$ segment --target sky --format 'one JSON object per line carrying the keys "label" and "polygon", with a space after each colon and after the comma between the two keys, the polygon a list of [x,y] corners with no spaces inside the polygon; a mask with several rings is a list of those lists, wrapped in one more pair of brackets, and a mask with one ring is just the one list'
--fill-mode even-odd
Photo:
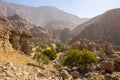
{"label": "sky", "polygon": [[53,6],[57,8],[61,9],[67,12],[80,17],[83,18],[91,18],[101,14],[111,9],[118,8],[120,8],[120,0],[2,0],[4,1],[14,3],[25,5],[30,6],[36,7],[45,6]]}

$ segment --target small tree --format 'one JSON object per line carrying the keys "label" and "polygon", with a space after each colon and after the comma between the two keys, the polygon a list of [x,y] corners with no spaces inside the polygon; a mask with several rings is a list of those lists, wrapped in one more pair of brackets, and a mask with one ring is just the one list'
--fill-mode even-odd
{"label": "small tree", "polygon": [[46,55],[50,60],[54,60],[57,56],[55,50],[44,50],[43,53],[43,55]]}
{"label": "small tree", "polygon": [[97,63],[98,59],[89,51],[84,49],[82,50],[71,50],[69,54],[64,57],[63,61],[63,65],[66,66],[70,67],[70,68],[74,67],[78,67],[81,68],[81,67],[85,69],[86,69],[89,64],[93,63]]}
{"label": "small tree", "polygon": [[50,61],[46,55],[44,55],[40,52],[36,52],[33,58],[33,59],[37,60],[37,61],[39,65],[39,67],[40,67],[42,63],[47,64],[51,63],[50,62]]}

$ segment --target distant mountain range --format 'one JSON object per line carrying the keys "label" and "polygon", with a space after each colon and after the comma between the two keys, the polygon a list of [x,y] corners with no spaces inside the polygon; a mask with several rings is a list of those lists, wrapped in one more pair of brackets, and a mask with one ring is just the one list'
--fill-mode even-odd
{"label": "distant mountain range", "polygon": [[100,40],[110,42],[115,44],[120,45],[120,9],[115,9],[108,11],[103,14],[91,19],[91,20],[88,21],[82,24],[81,24],[73,30],[72,31],[71,33],[76,37],[72,40],[75,41],[79,40],[85,38],[86,38],[90,40]]}
{"label": "distant mountain range", "polygon": [[[50,25],[51,28],[53,24],[53,27],[58,27],[67,28],[65,27],[72,29],[76,27],[78,25],[88,20],[89,19],[83,19],[76,16],[68,13],[56,8],[51,6],[35,7],[26,6],[17,4],[10,3],[6,2],[0,1],[0,15],[3,16],[7,17],[8,16],[18,15],[25,19],[29,22],[33,24],[39,26],[43,26],[41,27],[45,26]],[[61,25],[58,24],[60,23]]]}

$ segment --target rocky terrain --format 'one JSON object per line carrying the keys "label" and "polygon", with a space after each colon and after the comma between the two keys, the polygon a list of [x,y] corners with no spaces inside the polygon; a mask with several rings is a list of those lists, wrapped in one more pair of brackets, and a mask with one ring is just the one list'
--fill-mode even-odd
{"label": "rocky terrain", "polygon": [[[57,27],[59,23],[63,23],[61,24],[62,26],[60,27],[64,28],[62,27],[67,28],[65,27],[70,28],[68,27],[69,25],[69,23],[73,25],[74,26],[70,26],[71,29],[75,28],[77,25],[82,23],[88,20],[89,19],[83,19],[71,14],[65,12],[61,10],[54,7],[49,6],[37,7],[33,7],[20,5],[11,3],[7,3],[7,2],[0,1],[0,15],[2,16],[9,17],[7,16],[12,16],[16,14],[27,20],[29,22],[33,24],[38,26],[42,26],[42,27],[46,25],[47,24],[51,25],[53,24],[55,25],[50,27],[52,27],[56,26]],[[65,21],[66,21],[66,23],[62,22]],[[67,24],[68,26],[66,26]]]}
{"label": "rocky terrain", "polygon": [[[119,13],[120,15],[120,9],[115,9],[108,11],[103,14],[92,19],[87,22],[84,22],[86,23],[80,25],[76,28],[73,30],[73,34],[77,37],[74,38],[74,40],[78,40],[82,38],[82,39],[85,38],[89,39],[90,40],[101,40],[116,44],[116,45],[120,45],[120,40],[119,42],[120,38],[120,35],[119,37],[120,31],[119,32],[120,28],[120,18]],[[82,30],[80,30],[82,26],[83,27],[85,28]]]}
{"label": "rocky terrain", "polygon": [[[53,7],[38,7],[38,8],[19,5],[15,4],[11,4],[6,2],[0,1],[0,11],[1,9],[0,15],[4,15],[0,17],[0,80],[120,80],[120,41],[119,43],[120,37],[119,38],[120,30],[119,32],[120,28],[119,29],[120,23],[120,16],[119,18],[120,9],[114,9],[109,11],[90,20],[84,23],[79,25],[78,27],[71,31],[71,30],[82,20],[77,17],[64,12]],[[44,28],[40,26],[33,25],[32,23],[39,25],[44,25],[45,28]],[[68,61],[67,65],[64,64],[67,59]],[[50,14],[46,13],[46,12],[50,11]],[[13,15],[14,13],[20,15]],[[42,15],[42,17],[40,16],[38,15]],[[71,53],[73,54],[71,57]],[[31,23],[27,22],[30,21]],[[38,12],[41,11],[43,12]]]}
{"label": "rocky terrain", "polygon": [[[76,67],[71,68],[73,69],[67,68],[62,69],[62,71],[60,73],[63,78],[68,80],[72,80],[72,78],[76,79],[77,80],[120,80],[120,66],[119,68],[120,64],[120,49],[119,51],[118,46],[113,45],[109,43],[102,41],[91,41],[84,39],[82,39],[78,41],[73,43],[71,47],[71,49],[80,49],[80,50],[84,48],[89,50],[89,51],[93,52],[94,56],[95,54],[96,56],[99,60],[98,64],[93,65],[93,64],[89,66],[88,71],[81,71]],[[68,55],[66,54],[62,54],[64,55],[61,55],[60,59],[59,57],[60,61],[61,61],[65,55]]]}

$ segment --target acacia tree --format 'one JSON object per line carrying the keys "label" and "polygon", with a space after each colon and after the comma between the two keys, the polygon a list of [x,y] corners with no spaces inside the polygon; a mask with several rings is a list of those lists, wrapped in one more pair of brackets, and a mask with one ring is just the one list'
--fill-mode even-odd
{"label": "acacia tree", "polygon": [[97,63],[98,61],[98,59],[89,51],[85,49],[81,50],[71,50],[69,54],[64,57],[63,61],[63,65],[66,66],[71,67],[69,68],[76,67],[77,67],[86,69],[89,64],[93,63]]}

